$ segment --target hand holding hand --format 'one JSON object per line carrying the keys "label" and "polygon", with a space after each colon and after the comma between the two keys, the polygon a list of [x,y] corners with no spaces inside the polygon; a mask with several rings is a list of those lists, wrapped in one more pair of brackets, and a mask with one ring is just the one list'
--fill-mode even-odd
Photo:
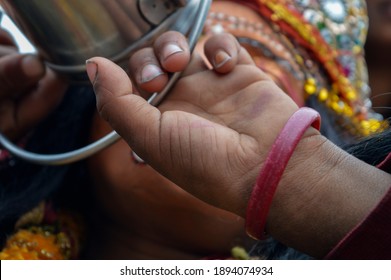
{"label": "hand holding hand", "polygon": [[[153,48],[142,49],[132,57],[130,62],[133,84],[124,71],[110,61],[100,58],[93,58],[87,66],[88,73],[96,91],[98,111],[124,138],[134,150],[154,168],[190,193],[211,204],[245,217],[248,201],[258,174],[274,141],[287,121],[298,108],[289,97],[278,88],[264,73],[254,66],[249,54],[229,35],[225,34],[212,37],[205,43],[205,56],[212,68],[208,68],[199,55],[190,56],[185,39],[176,33],[165,33],[158,39]],[[323,257],[376,206],[388,190],[391,183],[391,176],[350,156],[320,135],[316,130],[310,128],[302,138],[287,166],[274,196],[267,219],[266,230],[275,238],[285,244],[314,256]],[[151,106],[137,94],[139,88],[144,92],[160,91],[168,81],[167,73],[186,69],[159,108]]]}
{"label": "hand holding hand", "polygon": [[[104,58],[92,58],[87,65],[89,75],[94,85],[99,112],[144,160],[164,175],[194,195],[216,206],[243,215],[253,185],[268,151],[276,137],[288,119],[298,108],[290,98],[283,92],[260,70],[256,67],[246,50],[242,48],[232,36],[225,34],[213,37],[205,43],[205,55],[213,69],[209,69],[200,56],[195,54],[188,65],[190,55],[185,39],[177,33],[170,32],[163,35],[157,40],[153,48],[142,49],[131,58],[130,67],[134,84],[139,89],[149,92],[160,91],[167,82],[167,72],[185,71],[168,96],[158,108],[153,107],[138,95],[132,94],[135,90],[130,80],[122,69]],[[238,195],[244,197],[238,200]]]}

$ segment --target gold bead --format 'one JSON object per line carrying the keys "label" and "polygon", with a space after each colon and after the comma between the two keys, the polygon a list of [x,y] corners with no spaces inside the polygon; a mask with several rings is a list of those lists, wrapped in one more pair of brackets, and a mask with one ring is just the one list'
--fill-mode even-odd
{"label": "gold bead", "polygon": [[369,136],[370,134],[369,130],[370,126],[369,121],[365,120],[362,120],[359,125],[360,126],[359,128],[361,132],[361,134],[365,136]]}
{"label": "gold bead", "polygon": [[361,53],[362,49],[359,45],[355,45],[352,50],[355,55],[357,55]]}
{"label": "gold bead", "polygon": [[381,124],[379,120],[375,119],[370,119],[368,120],[370,128],[370,129],[372,132],[376,132],[380,130],[381,126]]}
{"label": "gold bead", "polygon": [[346,98],[351,101],[353,101],[357,100],[357,95],[356,91],[355,91],[352,89],[348,91],[346,95]]}
{"label": "gold bead", "polygon": [[328,91],[324,88],[319,92],[319,93],[318,97],[319,101],[323,102],[327,100],[329,95]]}
{"label": "gold bead", "polygon": [[304,87],[305,92],[310,95],[314,95],[312,94],[316,93],[317,89],[316,85],[311,84],[307,83],[306,83]]}
{"label": "gold bead", "polygon": [[316,80],[313,78],[308,78],[306,81],[307,84],[315,85],[316,84]]}
{"label": "gold bead", "polygon": [[339,102],[333,102],[331,103],[331,107],[336,113],[340,113],[339,114],[343,112],[343,108],[341,106]]}
{"label": "gold bead", "polygon": [[362,120],[361,123],[362,128],[365,128],[363,129],[368,130],[370,128],[370,124],[369,121],[365,120]]}
{"label": "gold bead", "polygon": [[344,109],[344,113],[343,111],[344,115],[346,115],[348,117],[352,117],[353,115],[353,111],[351,107],[345,104]]}

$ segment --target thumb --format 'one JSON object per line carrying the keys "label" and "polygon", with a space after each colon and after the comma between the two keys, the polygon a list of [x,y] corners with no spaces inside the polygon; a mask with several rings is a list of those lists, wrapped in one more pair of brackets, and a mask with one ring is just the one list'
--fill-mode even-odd
{"label": "thumb", "polygon": [[41,60],[36,56],[32,55],[23,55],[16,53],[11,54],[0,57],[0,98],[7,98],[9,97],[16,98],[27,91],[26,90],[32,87],[37,84],[39,80],[43,77],[45,73],[45,69],[43,64]]}
{"label": "thumb", "polygon": [[111,61],[101,57],[95,57],[87,61],[86,70],[95,92],[97,101],[97,109],[102,118],[107,121],[116,132],[123,137],[139,156],[148,161],[148,154],[155,154],[153,150],[158,148],[159,138],[160,111],[155,107],[151,105],[143,98],[133,93],[131,80],[123,69]]}

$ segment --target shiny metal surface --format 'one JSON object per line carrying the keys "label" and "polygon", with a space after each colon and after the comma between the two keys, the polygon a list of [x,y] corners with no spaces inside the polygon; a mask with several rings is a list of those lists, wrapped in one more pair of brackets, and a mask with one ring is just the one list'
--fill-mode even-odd
{"label": "shiny metal surface", "polygon": [[[102,56],[110,59],[123,66],[124,66],[131,52],[140,47],[146,45],[157,36],[166,30],[177,30],[182,28],[181,32],[185,34],[189,31],[190,27],[188,23],[193,21],[196,14],[197,8],[202,0],[71,0],[0,0],[0,5],[36,48],[51,68],[67,75],[74,81],[87,80],[85,73],[85,60],[93,56]],[[184,30],[183,25],[188,27]]]}
{"label": "shiny metal surface", "polygon": [[[168,30],[176,30],[188,36],[189,47],[193,50],[202,30],[212,0],[79,0],[0,0],[0,4],[4,7],[8,14],[36,47],[51,68],[67,75],[72,79],[78,81],[88,81],[85,71],[85,60],[93,56],[104,56],[123,66],[125,65],[130,54],[135,50],[152,42],[155,37]],[[59,154],[38,154],[23,150],[9,140],[0,132],[0,144],[12,154],[17,157],[32,163],[47,165],[60,165],[72,163],[87,158],[119,140],[120,136],[114,131],[91,144],[73,151]],[[151,96],[148,102],[156,107],[162,100],[182,73],[173,74],[164,90]],[[136,3],[140,9],[139,14],[135,12]],[[159,25],[153,24],[160,21]],[[44,4],[50,4],[47,8]],[[75,11],[76,7],[81,10]],[[102,12],[102,16],[97,12]]]}

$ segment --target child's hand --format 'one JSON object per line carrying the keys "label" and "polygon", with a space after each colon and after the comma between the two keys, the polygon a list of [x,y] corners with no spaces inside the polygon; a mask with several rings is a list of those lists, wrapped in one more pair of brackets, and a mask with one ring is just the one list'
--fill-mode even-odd
{"label": "child's hand", "polygon": [[97,96],[97,106],[101,115],[129,144],[133,150],[155,169],[192,194],[216,206],[243,215],[253,185],[268,151],[280,131],[290,116],[298,109],[294,102],[283,92],[260,70],[256,67],[247,51],[241,47],[233,37],[227,34],[210,38],[205,45],[205,56],[214,69],[209,69],[200,55],[194,54],[189,62],[190,55],[185,39],[178,33],[169,32],[161,36],[153,48],[143,49],[134,55],[130,61],[130,67],[135,86],[145,92],[160,91],[168,81],[167,72],[185,71],[158,109],[150,105],[141,97],[131,93],[135,91],[129,78],[123,70],[108,60],[96,57],[89,61],[87,68]]}

